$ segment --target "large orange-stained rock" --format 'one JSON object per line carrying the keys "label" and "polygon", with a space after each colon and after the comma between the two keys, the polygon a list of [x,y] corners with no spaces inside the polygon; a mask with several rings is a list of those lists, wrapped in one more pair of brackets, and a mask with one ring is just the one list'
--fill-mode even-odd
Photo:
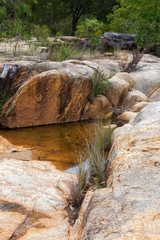
{"label": "large orange-stained rock", "polygon": [[68,122],[75,121],[79,121],[83,112],[83,109],[87,102],[90,96],[91,92],[91,85],[92,83],[90,78],[86,76],[78,74],[73,73],[67,74],[60,72],[57,70],[52,70],[45,72],[41,73],[33,77],[26,82],[19,88],[17,92],[3,108],[1,116],[1,124],[6,127],[12,128],[21,127],[40,125],[58,123]]}

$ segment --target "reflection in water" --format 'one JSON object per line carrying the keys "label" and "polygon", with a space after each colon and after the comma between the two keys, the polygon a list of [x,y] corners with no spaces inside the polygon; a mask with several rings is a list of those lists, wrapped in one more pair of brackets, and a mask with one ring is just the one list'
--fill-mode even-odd
{"label": "reflection in water", "polygon": [[74,167],[77,160],[77,156],[80,154],[84,155],[86,143],[86,139],[90,140],[90,138],[94,133],[94,127],[95,123],[87,122],[82,122],[80,123],[75,123],[55,125],[44,126],[29,128],[23,128],[12,130],[0,130],[0,134],[13,144],[26,147],[32,149],[32,159],[39,160],[52,161],[57,168],[61,170],[65,170]]}

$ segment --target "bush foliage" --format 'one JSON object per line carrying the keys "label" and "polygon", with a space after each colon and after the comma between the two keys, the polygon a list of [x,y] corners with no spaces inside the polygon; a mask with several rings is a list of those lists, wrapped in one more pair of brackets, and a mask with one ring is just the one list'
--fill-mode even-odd
{"label": "bush foliage", "polygon": [[103,23],[99,21],[95,18],[91,19],[87,18],[83,21],[81,21],[81,22],[77,27],[76,35],[81,37],[90,38],[91,40],[91,44],[94,45],[98,45],[100,42],[100,35],[102,34],[103,24]]}
{"label": "bush foliage", "polygon": [[120,5],[115,6],[113,9],[113,13],[108,16],[108,19],[110,23],[110,31],[129,33],[133,33],[137,34],[137,39],[136,37],[137,44],[141,47],[149,47],[153,45],[160,45],[160,1],[158,0],[141,0],[143,1],[135,0],[119,0],[116,2]]}

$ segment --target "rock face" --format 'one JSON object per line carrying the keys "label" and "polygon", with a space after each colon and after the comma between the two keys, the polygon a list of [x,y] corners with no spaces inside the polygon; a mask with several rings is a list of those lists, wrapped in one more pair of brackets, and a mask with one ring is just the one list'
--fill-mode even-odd
{"label": "rock face", "polygon": [[[5,69],[5,63],[0,65],[1,75],[1,84],[0,86],[14,93],[16,93],[10,101],[6,104],[2,110],[1,119],[1,124],[5,127],[13,128],[20,127],[59,123],[72,122],[87,119],[103,118],[110,110],[111,106],[125,108],[130,111],[134,105],[140,102],[158,101],[160,97],[159,93],[160,89],[160,80],[159,76],[160,72],[160,59],[149,55],[144,55],[139,64],[137,71],[129,74],[127,73],[118,73],[110,79],[110,85],[106,87],[105,97],[97,98],[93,99],[93,95],[91,90],[92,86],[92,79],[94,72],[98,68],[104,73],[107,79],[114,72],[118,72],[118,64],[117,60],[113,61],[100,59],[91,61],[68,60],[63,62],[30,62],[24,61],[12,63],[8,66],[7,72]],[[14,71],[14,66],[18,66]],[[3,82],[5,78],[7,82]],[[14,72],[14,78],[12,73],[12,72]]]}
{"label": "rock face", "polygon": [[27,69],[29,69],[33,63],[32,62],[28,62],[22,61],[23,62],[18,62],[15,64],[10,63],[12,64],[5,63],[7,64],[2,65],[2,69],[0,77],[0,91],[10,92],[15,93],[18,88],[20,85],[23,78],[27,72]]}
{"label": "rock face", "polygon": [[133,90],[129,92],[128,93],[123,100],[122,105],[122,107],[128,109],[126,110],[130,110],[136,103],[143,102],[149,102],[149,100],[147,96],[141,92],[137,90]]}
{"label": "rock face", "polygon": [[[24,159],[24,155],[26,150],[22,147],[18,147],[14,146],[5,139],[1,137],[0,140],[0,185],[0,240],[15,239],[27,240],[31,239],[40,240],[47,239],[45,240],[53,239],[58,240],[62,239],[67,240],[71,239],[70,237],[71,227],[68,221],[68,213],[66,209],[68,205],[67,200],[70,197],[71,185],[77,181],[77,176],[59,171],[50,162],[36,161]],[[8,158],[6,157],[9,152],[11,153],[16,151],[22,154],[19,160]]]}
{"label": "rock face", "polygon": [[[24,156],[26,150],[22,147],[17,147],[13,145],[4,138],[0,137],[0,183],[0,240],[14,239],[29,240],[33,239],[38,240],[48,240],[52,239],[57,240],[78,240],[81,234],[82,225],[85,213],[93,192],[88,190],[78,215],[78,218],[73,226],[70,225],[71,221],[75,222],[73,218],[69,220],[70,216],[68,213],[69,206],[68,201],[73,184],[77,182],[77,176],[72,174],[64,173],[55,169],[51,162],[36,161],[25,159]],[[21,153],[21,157],[19,160],[10,158],[7,154],[15,152]]]}
{"label": "rock face", "polygon": [[110,49],[126,49],[131,50],[135,48],[136,47],[135,40],[136,35],[135,34],[131,34],[117,33],[105,32],[107,33],[104,33],[102,41],[102,47],[104,51],[106,51]]}
{"label": "rock face", "polygon": [[132,112],[139,112],[141,109],[149,104],[149,102],[139,102],[135,104],[134,104],[132,108],[131,109]]}
{"label": "rock face", "polygon": [[[83,113],[88,103],[91,107],[88,118],[97,118],[106,114],[111,105],[105,97],[101,97],[101,100],[97,99],[91,101],[93,93],[92,92],[92,77],[96,68],[97,70],[97,62],[91,67],[89,62],[80,62],[76,61],[71,62],[67,61],[62,63],[55,62],[43,63],[39,63],[32,66],[28,65],[27,68],[26,73],[21,74],[21,77],[14,80],[10,89],[16,91],[14,90],[18,89],[16,93],[4,107],[2,110],[1,121],[2,126],[12,128],[31,126],[78,121],[82,119],[86,119],[86,112],[83,118]],[[92,111],[96,108],[96,112]]]}
{"label": "rock face", "polygon": [[107,182],[108,187],[107,188],[95,191],[90,203],[83,226],[83,230],[81,239],[86,240],[105,240],[136,239],[146,240],[147,239],[153,240],[160,239],[160,221],[159,217],[160,201],[160,190],[159,192],[160,173],[159,169],[160,163],[160,112],[160,102],[155,102],[149,104],[138,113],[134,120],[132,120],[124,126],[115,130],[113,134],[113,144],[109,158],[109,167],[110,173]]}
{"label": "rock face", "polygon": [[[97,95],[99,96],[95,97],[92,103],[88,102],[85,107],[84,110],[83,115],[81,119],[81,120],[94,119],[92,118],[97,119],[103,119],[103,116],[104,118],[106,112],[110,112],[112,108],[112,106],[111,104],[106,97],[102,95]],[[101,111],[98,110],[101,109]]]}
{"label": "rock face", "polygon": [[1,124],[10,128],[30,126],[40,125],[47,124],[64,122],[79,121],[81,117],[84,107],[91,93],[91,81],[88,77],[84,78],[77,76],[77,78],[73,75],[69,77],[65,74],[59,72],[54,70],[48,72],[44,72],[32,78],[28,81],[21,87],[10,101],[4,106],[1,118]]}
{"label": "rock face", "polygon": [[[105,94],[104,94],[112,104],[113,106],[117,106],[121,105],[122,102],[127,93],[128,93],[130,85],[129,80],[127,81],[125,80],[126,76],[125,74],[119,73],[115,75],[110,79],[109,80],[109,84],[106,88],[105,90]],[[128,75],[128,79],[130,79],[129,73]]]}
{"label": "rock face", "polygon": [[52,164],[48,162],[32,161],[27,161],[8,159],[10,160],[2,160],[0,164],[0,182],[1,180],[0,189],[0,239],[9,239],[12,237],[25,240],[32,239],[38,240],[51,239],[60,240],[58,239],[70,240],[69,235],[70,227],[68,220],[67,211],[64,209],[67,205],[67,199],[70,191],[69,187],[69,183],[71,183],[75,177],[65,173],[56,170]]}

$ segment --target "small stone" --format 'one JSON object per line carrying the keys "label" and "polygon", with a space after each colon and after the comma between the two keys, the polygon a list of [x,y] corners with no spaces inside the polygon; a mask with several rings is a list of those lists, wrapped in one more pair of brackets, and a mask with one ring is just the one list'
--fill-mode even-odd
{"label": "small stone", "polygon": [[128,122],[132,119],[136,117],[137,113],[129,112],[130,111],[126,111],[124,112],[117,117],[118,120],[123,120]]}
{"label": "small stone", "polygon": [[149,104],[149,102],[139,102],[134,105],[133,106],[130,110],[133,112],[138,112],[143,108]]}

